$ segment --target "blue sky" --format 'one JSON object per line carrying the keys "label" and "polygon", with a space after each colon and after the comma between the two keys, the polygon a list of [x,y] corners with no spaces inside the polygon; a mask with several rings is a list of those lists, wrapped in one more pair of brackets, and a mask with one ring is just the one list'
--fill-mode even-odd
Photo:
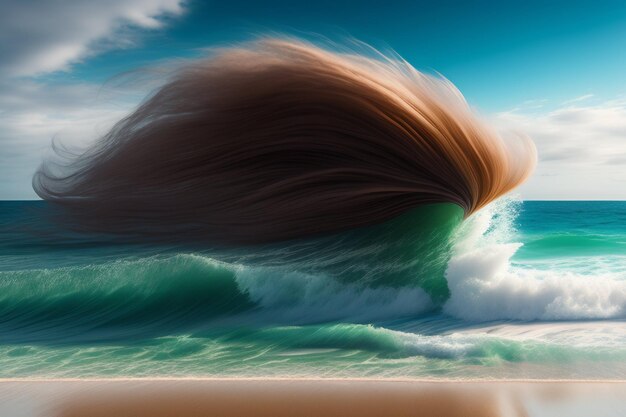
{"label": "blue sky", "polygon": [[87,142],[103,132],[110,123],[131,109],[132,101],[108,90],[109,81],[122,72],[204,54],[203,48],[246,40],[258,34],[283,33],[316,40],[325,37],[338,42],[353,37],[386,51],[393,49],[420,70],[440,73],[457,85],[471,105],[501,130],[523,131],[536,141],[540,159],[536,173],[521,190],[522,197],[532,199],[626,199],[626,3],[618,1],[435,1],[234,1],[129,0],[91,1],[68,0],[64,2],[3,0],[0,21],[0,156],[0,199],[34,198],[29,179],[54,137],[73,142]]}

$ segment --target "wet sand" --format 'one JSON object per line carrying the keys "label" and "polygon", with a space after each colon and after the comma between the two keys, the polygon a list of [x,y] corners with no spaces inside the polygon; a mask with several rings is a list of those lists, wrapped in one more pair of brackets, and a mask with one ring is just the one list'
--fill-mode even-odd
{"label": "wet sand", "polygon": [[23,417],[108,417],[248,416],[297,417],[372,416],[484,417],[509,416],[626,416],[626,382],[554,381],[425,381],[403,380],[349,379],[168,379],[114,379],[0,380],[0,416]]}

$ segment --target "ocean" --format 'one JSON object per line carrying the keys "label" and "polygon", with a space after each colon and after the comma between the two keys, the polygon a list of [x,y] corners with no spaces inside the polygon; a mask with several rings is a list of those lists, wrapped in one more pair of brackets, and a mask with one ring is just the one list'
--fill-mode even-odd
{"label": "ocean", "polygon": [[421,208],[379,225],[312,239],[244,248],[215,248],[176,241],[175,235],[169,244],[69,231],[54,223],[49,204],[42,201],[0,201],[0,378],[105,377],[255,377],[259,376],[493,379],[626,379],[626,201],[523,201],[505,197],[464,220],[459,207],[443,204]]}

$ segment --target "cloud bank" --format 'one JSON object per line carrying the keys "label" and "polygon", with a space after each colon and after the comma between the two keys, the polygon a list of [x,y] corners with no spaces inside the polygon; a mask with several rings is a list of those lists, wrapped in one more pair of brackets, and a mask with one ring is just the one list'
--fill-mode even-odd
{"label": "cloud bank", "polygon": [[112,0],[102,1],[66,0],[62,2],[41,0],[4,0],[0,17],[0,73],[12,76],[29,76],[69,69],[70,65],[106,50],[134,45],[138,29],[153,29],[160,28],[168,17],[178,16],[183,13],[182,0]]}
{"label": "cloud bank", "polygon": [[525,106],[506,112],[499,113],[494,116],[496,124],[505,129],[512,128],[524,131],[535,141],[538,149],[539,161],[535,174],[520,189],[523,197],[529,199],[626,199],[626,97],[602,101],[588,94],[566,101],[547,110],[544,105]]}
{"label": "cloud bank", "polygon": [[113,0],[103,1],[67,0],[63,1],[27,0],[3,0],[0,18],[0,148],[0,199],[23,199],[36,198],[31,186],[31,177],[49,149],[52,137],[57,137],[64,143],[68,141],[77,143],[92,139],[103,133],[116,120],[130,110],[134,103],[127,95],[114,100],[98,85],[81,82],[47,82],[39,76],[58,71],[70,71],[72,65],[109,50],[137,46],[145,30],[155,30],[163,27],[169,20],[184,13],[184,2],[180,0]]}

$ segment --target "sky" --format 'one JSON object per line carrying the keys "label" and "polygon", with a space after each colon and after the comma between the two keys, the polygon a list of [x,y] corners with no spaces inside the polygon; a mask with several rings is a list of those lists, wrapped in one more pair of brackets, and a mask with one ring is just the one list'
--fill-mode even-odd
{"label": "sky", "polygon": [[503,132],[522,132],[534,139],[540,160],[532,178],[517,191],[525,199],[626,199],[626,5],[625,1],[445,1],[358,1],[328,0],[307,1],[93,0],[0,0],[0,199],[36,199],[30,179],[44,157],[49,154],[52,142],[80,144],[90,143],[131,110],[145,92],[142,88],[114,82],[132,70],[160,67],[184,59],[204,56],[208,47],[229,45],[267,34],[297,36],[314,41],[328,39],[341,43],[356,38],[384,51],[395,51],[421,71],[438,73],[452,81],[479,114]]}

